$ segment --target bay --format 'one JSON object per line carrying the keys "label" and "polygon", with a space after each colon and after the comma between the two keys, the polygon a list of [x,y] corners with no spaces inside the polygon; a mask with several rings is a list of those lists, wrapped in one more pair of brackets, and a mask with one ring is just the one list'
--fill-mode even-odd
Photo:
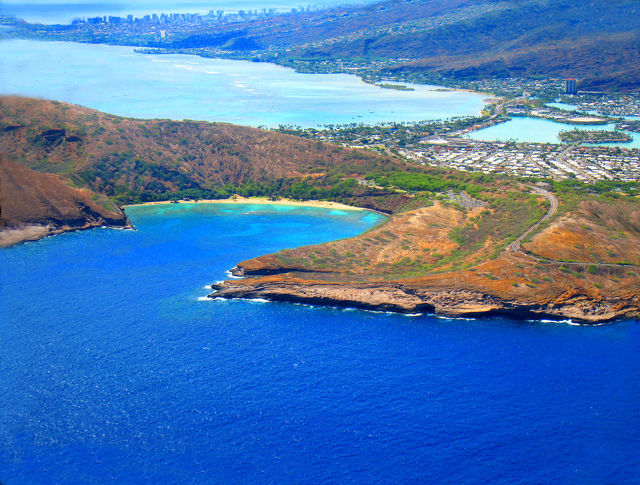
{"label": "bay", "polygon": [[0,41],[0,93],[39,97],[78,104],[117,115],[144,118],[194,119],[235,123],[243,125],[276,127],[285,124],[313,127],[324,124],[365,123],[435,119],[478,114],[483,106],[483,95],[460,91],[441,91],[435,86],[414,86],[415,92],[385,89],[365,83],[355,76],[343,74],[302,74],[274,64],[206,58],[183,55],[136,55],[130,47],[58,42],[43,42],[13,39]]}
{"label": "bay", "polygon": [[169,204],[127,208],[137,231],[102,229],[66,234],[0,251],[0,480],[3,484],[148,483],[632,483],[640,481],[640,402],[637,391],[640,387],[640,325],[631,321],[594,327],[503,319],[463,320],[395,315],[250,301],[204,301],[205,285],[226,277],[225,271],[241,260],[289,247],[352,236],[381,221],[381,216],[368,212],[267,205]]}

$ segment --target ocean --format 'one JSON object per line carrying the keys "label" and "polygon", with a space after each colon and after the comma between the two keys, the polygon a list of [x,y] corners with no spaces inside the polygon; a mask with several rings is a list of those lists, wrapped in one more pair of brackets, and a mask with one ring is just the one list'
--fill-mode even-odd
{"label": "ocean", "polygon": [[442,91],[434,86],[415,86],[415,92],[385,89],[365,83],[355,76],[344,74],[302,74],[275,64],[219,59],[211,59],[186,55],[137,55],[132,47],[56,42],[43,42],[11,39],[0,41],[0,94],[15,94],[71,102],[117,115],[144,118],[191,119],[234,123],[242,125],[276,127],[281,124],[314,127],[326,124],[371,123],[436,119],[479,114],[484,105],[483,95],[460,91]]}
{"label": "ocean", "polygon": [[353,236],[382,221],[382,217],[371,212],[268,205],[172,204],[127,208],[137,231],[101,229],[64,234],[0,251],[0,480],[4,485],[58,483],[472,483],[638,483],[640,479],[640,326],[634,320],[599,326],[504,319],[466,320],[392,314],[255,301],[208,301],[206,285],[227,278],[226,271],[244,259],[290,247]]}

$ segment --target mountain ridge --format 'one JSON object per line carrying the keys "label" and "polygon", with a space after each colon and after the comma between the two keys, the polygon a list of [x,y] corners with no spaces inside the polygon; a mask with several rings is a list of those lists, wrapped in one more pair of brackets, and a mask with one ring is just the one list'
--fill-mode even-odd
{"label": "mountain ridge", "polygon": [[297,61],[318,64],[318,69],[333,72],[340,70],[339,63],[348,62],[359,64],[368,75],[413,75],[415,80],[446,78],[469,79],[548,76],[581,78],[582,88],[596,88],[629,91],[640,88],[640,28],[636,20],[640,15],[640,1],[629,0],[573,2],[569,0],[525,0],[508,2],[495,0],[389,0],[362,6],[337,7],[320,11],[277,16],[267,20],[255,20],[210,26],[196,25],[172,29],[171,24],[163,25],[164,38],[153,32],[131,31],[119,24],[52,26],[33,25],[13,20],[9,22],[9,35],[30,38],[130,45],[212,57],[227,57],[266,61],[295,66]]}

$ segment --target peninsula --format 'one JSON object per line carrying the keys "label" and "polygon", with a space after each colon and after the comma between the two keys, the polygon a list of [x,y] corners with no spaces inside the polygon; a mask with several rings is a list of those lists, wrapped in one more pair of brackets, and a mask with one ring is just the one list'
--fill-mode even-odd
{"label": "peninsula", "polygon": [[[636,201],[606,201],[597,196],[578,201],[574,192],[561,195],[559,212],[557,198],[548,191],[522,186],[497,197],[487,206],[469,208],[439,201],[432,205],[395,214],[382,225],[355,238],[285,251],[241,262],[231,272],[244,278],[213,285],[212,298],[263,298],[269,300],[352,307],[408,313],[431,312],[441,315],[463,317],[506,315],[513,317],[567,319],[577,322],[596,323],[622,318],[637,318],[640,314],[640,261],[637,252],[640,242],[640,204]],[[548,213],[542,216],[538,207],[547,201]],[[540,219],[529,218],[532,212]]]}

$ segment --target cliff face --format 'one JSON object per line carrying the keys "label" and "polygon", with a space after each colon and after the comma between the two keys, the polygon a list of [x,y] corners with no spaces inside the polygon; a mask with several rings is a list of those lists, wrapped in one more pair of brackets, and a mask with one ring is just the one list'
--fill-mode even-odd
{"label": "cliff face", "polygon": [[640,314],[640,299],[637,291],[631,286],[611,294],[590,291],[580,285],[574,286],[569,280],[557,281],[556,292],[538,292],[532,289],[510,294],[502,294],[475,284],[465,274],[453,274],[427,281],[376,281],[369,283],[316,281],[284,275],[236,280],[213,285],[212,298],[260,298],[274,301],[293,302],[342,307],[354,307],[382,311],[392,311],[401,313],[432,312],[438,315],[458,317],[473,317],[497,315],[505,315],[517,318],[542,318],[565,319],[585,323],[601,323],[623,318],[638,318]]}
{"label": "cliff face", "polygon": [[50,174],[42,174],[0,157],[0,247],[9,246],[24,241],[37,239],[64,231],[83,229],[102,226],[128,227],[129,223],[124,213],[105,197],[87,190],[77,189],[66,184],[63,178]]}

